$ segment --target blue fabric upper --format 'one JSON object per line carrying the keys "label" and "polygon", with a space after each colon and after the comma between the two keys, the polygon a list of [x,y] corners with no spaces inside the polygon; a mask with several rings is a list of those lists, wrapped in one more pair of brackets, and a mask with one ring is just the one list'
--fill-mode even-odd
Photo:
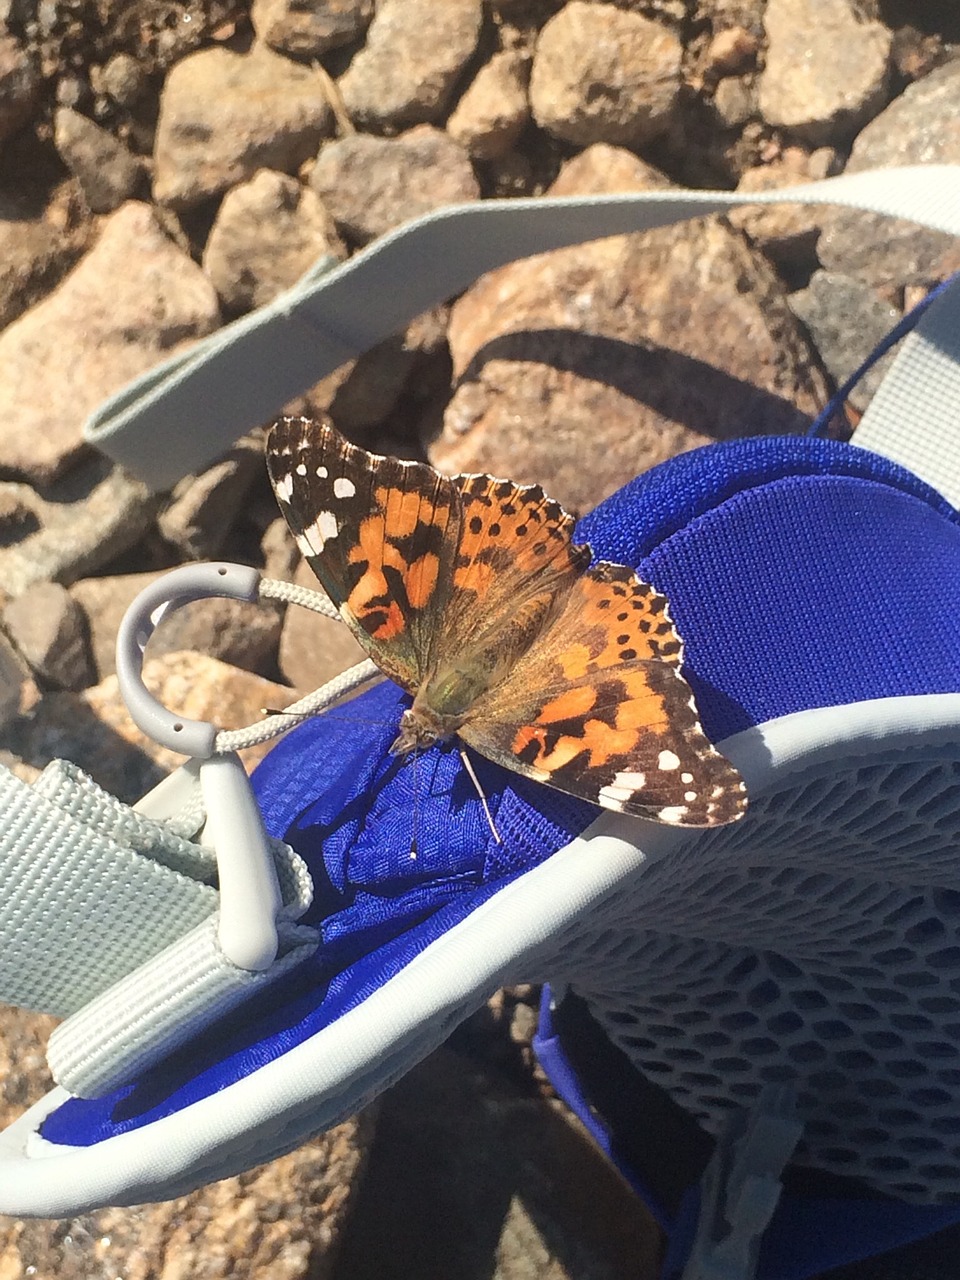
{"label": "blue fabric upper", "polygon": [[[696,692],[705,729],[714,740],[791,711],[881,697],[960,690],[960,520],[946,501],[907,472],[864,450],[820,439],[759,437],[700,449],[671,460],[625,486],[578,524],[578,539],[589,542],[596,557],[629,563],[667,595],[685,646],[685,670]],[[405,695],[386,683],[294,731],[269,754],[253,778],[270,831],[293,844],[310,865],[317,892],[309,920],[322,922],[323,946],[286,984],[247,1004],[133,1084],[99,1100],[71,1100],[45,1119],[43,1134],[53,1142],[84,1146],[171,1113],[263,1065],[335,1020],[408,963],[413,956],[515,876],[543,860],[592,822],[599,810],[472,757],[504,842],[496,845],[455,749],[436,748],[419,756],[416,766],[387,756]]]}

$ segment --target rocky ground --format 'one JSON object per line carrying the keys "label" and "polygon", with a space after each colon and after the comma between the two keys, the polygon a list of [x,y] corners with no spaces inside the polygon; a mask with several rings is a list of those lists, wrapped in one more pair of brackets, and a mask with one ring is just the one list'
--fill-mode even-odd
{"label": "rocky ground", "polygon": [[[265,483],[260,433],[245,438],[215,465],[159,496],[91,451],[80,438],[85,415],[133,376],[277,295],[324,253],[343,258],[408,218],[455,200],[658,188],[672,184],[757,191],[857,169],[915,162],[960,162],[960,12],[950,0],[212,0],[0,0],[0,761],[28,780],[54,756],[73,758],[124,799],[140,796],[173,762],[132,729],[119,701],[111,651],[118,621],[133,596],[159,573],[186,560],[223,556],[308,582]],[[537,480],[574,510],[585,510],[643,468],[700,443],[744,434],[799,431],[901,313],[960,264],[956,242],[909,226],[789,206],[590,244],[508,265],[305,392],[298,406],[329,411],[351,437],[374,447],[427,456],[438,465]],[[534,1078],[527,1049],[536,994],[503,996],[368,1116],[270,1167],[165,1207],[104,1213],[61,1225],[8,1222],[0,1228],[0,1276],[186,1276],[610,1278],[651,1274],[657,1241],[649,1222]],[[191,715],[213,708],[224,723],[246,723],[354,661],[354,645],[333,625],[295,611],[207,601],[177,615],[152,642],[148,678],[162,699],[191,689]],[[46,1088],[42,1048],[50,1021],[10,1010],[3,1016],[4,1112],[10,1118]],[[402,1186],[411,1158],[425,1170],[426,1203]],[[854,419],[873,389],[870,381],[849,404]]]}

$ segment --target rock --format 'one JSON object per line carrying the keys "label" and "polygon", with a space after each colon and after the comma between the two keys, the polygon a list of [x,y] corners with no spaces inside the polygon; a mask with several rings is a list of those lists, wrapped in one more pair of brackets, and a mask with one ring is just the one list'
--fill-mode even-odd
{"label": "rock", "polygon": [[[919,227],[911,222],[834,210],[826,221],[818,246],[819,261],[828,270],[853,276],[875,287],[891,283],[928,285],[960,269],[960,242],[956,237]],[[911,85],[856,137],[845,172],[854,172],[897,165],[960,163],[960,61],[954,60]]]}
{"label": "rock", "polygon": [[150,525],[155,514],[157,502],[142,483],[100,457],[93,457],[45,490],[43,498],[27,486],[10,482],[0,483],[0,495],[20,503],[31,515],[25,536],[7,546],[0,545],[0,584],[11,597],[19,595],[34,583],[53,579],[66,585],[80,577],[91,574],[137,542]]}
{"label": "rock", "polygon": [[3,622],[8,634],[35,673],[51,684],[63,689],[78,690],[94,683],[95,677],[84,614],[63,586],[54,582],[41,582],[34,585],[7,605],[3,612]]}
{"label": "rock", "polygon": [[402,129],[413,125],[438,121],[444,114],[458,77],[475,51],[481,27],[482,0],[445,0],[441,5],[432,0],[381,0],[367,34],[366,41],[338,83],[346,110],[356,125],[377,131]]}
{"label": "rock", "polygon": [[34,60],[18,43],[13,37],[0,28],[0,145],[29,120],[38,101],[41,83]]}
{"label": "rock", "polygon": [[570,0],[542,29],[535,48],[530,85],[531,107],[537,123],[557,138],[582,146],[603,142],[634,147],[651,141],[667,129],[679,95],[682,45],[672,30],[640,15],[608,4]]}
{"label": "rock", "polygon": [[251,19],[259,38],[279,51],[301,57],[318,57],[328,50],[356,40],[362,35],[374,12],[374,0],[252,0]]}
{"label": "rock", "polygon": [[[45,694],[30,716],[14,721],[6,731],[7,746],[26,763],[42,768],[55,757],[75,761],[101,785],[129,804],[135,802],[182,762],[184,757],[158,745],[134,726],[119,691],[115,673],[82,693],[58,692]],[[194,719],[207,720],[222,728],[242,728],[263,719],[263,708],[284,708],[296,697],[293,690],[199,652],[179,651],[147,659],[143,667],[144,684],[164,705]],[[249,770],[268,752],[269,742],[239,752]]]}
{"label": "rock", "polygon": [[887,92],[892,34],[881,22],[864,19],[853,0],[768,0],[764,20],[767,37],[766,64],[759,81],[759,106],[767,123],[787,130],[816,145],[850,135],[879,109]]}
{"label": "rock", "polygon": [[[0,1276],[79,1280],[122,1276],[127,1280],[175,1280],[199,1275],[244,1280],[333,1280],[334,1256],[359,1184],[357,1176],[372,1136],[374,1113],[368,1111],[255,1171],[228,1179],[166,1203],[96,1211],[63,1221],[6,1219],[0,1225]],[[0,1010],[0,1123],[6,1125],[53,1087],[45,1062],[46,1043],[55,1024],[53,1017],[5,1007]]]}
{"label": "rock", "polygon": [[212,280],[223,303],[233,311],[245,311],[265,305],[296,282],[304,272],[326,254],[342,260],[346,253],[332,219],[314,190],[302,187],[293,177],[269,170],[261,170],[248,182],[231,189],[223,199],[204,251],[203,267]]}
{"label": "rock", "polygon": [[300,558],[299,551],[284,519],[278,516],[268,525],[261,539],[261,551],[263,559],[263,573],[264,577],[291,582]]}
{"label": "rock", "polygon": [[128,53],[118,52],[110,57],[101,70],[101,84],[104,92],[117,104],[129,108],[134,106],[142,96],[147,86],[147,80],[144,70],[139,62]]}
{"label": "rock", "polygon": [[82,449],[81,426],[88,413],[108,395],[151,366],[187,347],[191,340],[211,332],[220,323],[216,293],[199,267],[164,235],[152,209],[131,201],[106,219],[99,241],[55,291],[0,333],[0,449],[6,469],[46,484],[75,462]]}
{"label": "rock", "polygon": [[[431,448],[431,459],[446,471],[488,471],[522,481],[540,481],[550,494],[575,511],[588,509],[638,473],[674,454],[705,443],[744,435],[801,431],[826,399],[827,390],[810,349],[767,262],[720,221],[710,219],[636,235],[610,238],[513,263],[483,277],[453,305],[450,334],[456,389],[444,415],[443,433]],[[599,156],[587,152],[562,170],[553,194],[570,194],[662,185],[637,158],[603,148]]]}
{"label": "rock", "polygon": [[156,136],[154,194],[157,202],[181,209],[195,205],[253,176],[258,169],[267,168],[292,173],[314,153],[333,119],[318,77],[312,69],[292,61],[259,44],[244,55],[216,46],[189,55],[174,65],[163,88]]}
{"label": "rock", "polygon": [[494,55],[479,71],[461,98],[447,123],[447,131],[474,159],[487,161],[500,158],[513,147],[530,117],[528,97],[529,59],[522,51],[509,50]]}
{"label": "rock", "polygon": [[[283,676],[302,696],[320,687],[334,677],[365,658],[366,653],[343,622],[321,616],[303,607],[291,605],[287,608],[280,640],[279,669]],[[298,585],[322,591],[316,576],[305,562],[301,561],[292,580]]]}
{"label": "rock", "polygon": [[705,54],[702,74],[709,78],[717,78],[734,76],[753,67],[760,45],[758,37],[746,27],[735,25],[718,30],[712,38]]}
{"label": "rock", "polygon": [[35,697],[29,697],[29,690],[37,691],[25,663],[4,634],[0,631],[0,729],[2,729],[25,710],[28,703],[34,701]]}
{"label": "rock", "polygon": [[105,213],[113,210],[134,194],[142,175],[141,166],[124,145],[93,121],[68,107],[60,107],[55,114],[55,143],[61,158],[77,179],[89,209],[95,213]]}
{"label": "rock", "polygon": [[[841,387],[901,318],[900,312],[868,286],[853,278],[820,270],[814,273],[807,288],[791,294],[788,300],[792,311],[804,324],[811,336],[824,365],[837,385]],[[890,351],[873,366],[848,397],[856,409],[865,410],[894,359],[895,351]]]}
{"label": "rock", "polygon": [[[774,206],[745,206],[729,211],[729,221],[777,264],[793,272],[804,272],[816,264],[815,247],[829,210],[828,206],[783,204]],[[827,176],[834,153],[825,148],[811,155],[798,148],[787,148],[777,160],[745,170],[737,186],[738,193],[757,193],[785,188],[822,179]]]}
{"label": "rock", "polygon": [[259,437],[252,437],[238,443],[227,455],[198,475],[185,476],[175,487],[168,503],[161,512],[158,521],[160,533],[187,558],[197,560],[217,557],[242,508],[247,491],[263,471],[263,443]]}
{"label": "rock", "polygon": [[515,1070],[521,1085],[502,1072],[486,1073],[465,1055],[443,1047],[398,1081],[382,1100],[375,1143],[341,1255],[342,1275],[367,1280],[404,1280],[408,1277],[457,1277],[461,1280],[610,1280],[657,1275],[660,1235],[649,1213],[561,1104],[532,1095],[524,1072]]}
{"label": "rock", "polygon": [[754,78],[751,76],[723,78],[717,86],[712,99],[714,108],[723,126],[731,129],[740,126],[757,114],[757,105]]}
{"label": "rock", "polygon": [[[260,604],[217,598],[207,598],[189,604],[165,617],[149,642],[147,652],[148,658],[183,650],[192,650],[245,670],[265,675],[276,674],[276,660],[282,625],[282,610],[272,603]],[[83,612],[87,623],[98,679],[104,679],[116,671],[115,653],[117,633],[124,614],[138,594],[163,575],[161,571],[82,579],[70,586],[70,595]]]}
{"label": "rock", "polygon": [[40,528],[40,521],[34,506],[30,503],[26,496],[29,491],[26,487],[14,484],[0,485],[0,546],[6,546],[19,541]]}
{"label": "rock", "polygon": [[358,133],[326,144],[321,151],[309,180],[313,190],[320,196],[342,234],[356,244],[364,244],[407,221],[449,204],[479,198],[479,187],[465,151],[443,131],[424,124],[391,140]]}
{"label": "rock", "polygon": [[0,199],[0,331],[42,297],[74,262],[81,251],[83,236],[64,233],[45,220],[20,217],[15,208]]}

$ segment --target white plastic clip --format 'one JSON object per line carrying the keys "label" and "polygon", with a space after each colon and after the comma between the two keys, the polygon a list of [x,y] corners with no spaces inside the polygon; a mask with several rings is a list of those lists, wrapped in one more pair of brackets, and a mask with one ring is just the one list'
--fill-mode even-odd
{"label": "white plastic clip", "polygon": [[274,862],[256,801],[239,757],[233,752],[216,753],[217,726],[206,722],[186,719],[167,709],[148,692],[142,680],[142,660],[148,640],[163,617],[188,602],[212,596],[257,601],[260,574],[252,568],[226,563],[188,565],[163,576],[138,595],[124,615],[117,636],[117,673],[120,692],[137,727],[161,745],[199,760],[199,782],[207,818],[202,841],[216,852],[220,895],[219,943],[227,958],[244,970],[259,971],[269,968],[278,952],[277,917],[283,902]]}
{"label": "white plastic clip", "polygon": [[782,1190],[780,1177],[802,1134],[803,1125],[795,1113],[795,1094],[787,1087],[767,1086],[752,1110],[735,1112],[718,1138],[714,1152],[701,1180],[701,1206],[693,1246],[681,1280],[750,1280],[755,1275],[761,1238],[773,1215]]}

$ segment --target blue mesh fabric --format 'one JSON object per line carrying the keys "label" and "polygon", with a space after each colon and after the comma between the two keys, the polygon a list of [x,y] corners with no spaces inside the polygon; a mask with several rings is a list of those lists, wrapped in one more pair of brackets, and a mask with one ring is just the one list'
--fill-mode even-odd
{"label": "blue mesh fabric", "polygon": [[[790,711],[899,694],[960,689],[960,612],[947,610],[960,588],[960,523],[940,496],[891,463],[850,446],[809,438],[757,438],[704,448],[674,459],[632,482],[579,523],[578,534],[598,556],[632,564],[667,594],[686,644],[686,665],[708,733],[717,738]],[[415,768],[386,756],[405,695],[387,683],[291,733],[262,763],[254,779],[270,831],[288,839],[309,863],[317,888],[311,919],[323,922],[323,946],[284,988],[248,1005],[127,1088],[100,1100],[68,1102],[45,1120],[43,1134],[56,1143],[85,1145],[175,1111],[255,1069],[341,1016],[513,877],[546,858],[594,819],[596,809],[473,758],[504,843],[497,846],[454,749],[436,749],[421,755]]]}

